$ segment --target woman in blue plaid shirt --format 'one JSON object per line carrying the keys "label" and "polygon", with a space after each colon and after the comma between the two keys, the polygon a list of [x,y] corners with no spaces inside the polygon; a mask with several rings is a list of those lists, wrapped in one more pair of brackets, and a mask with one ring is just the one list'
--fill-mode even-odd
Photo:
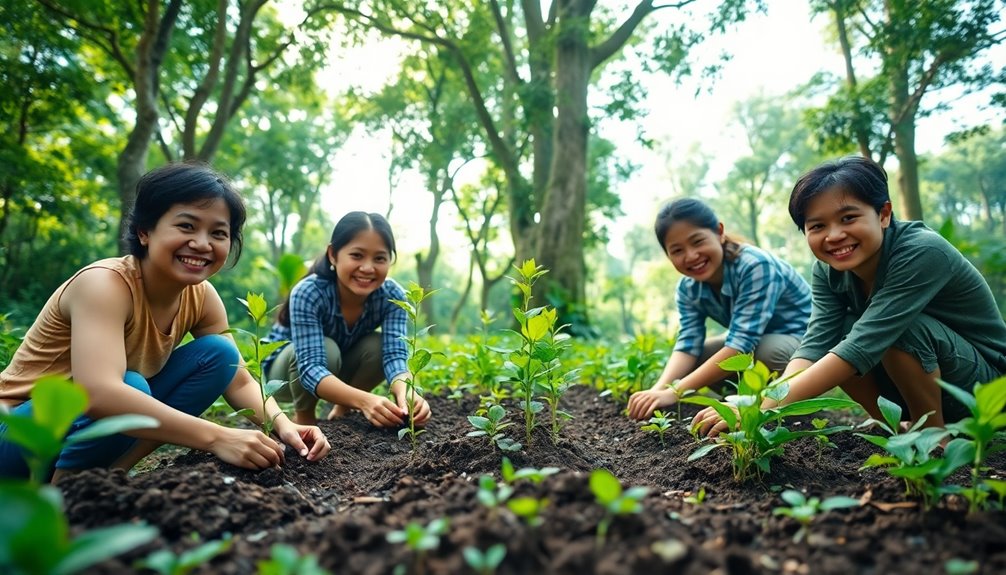
{"label": "woman in blue plaid shirt", "polygon": [[[772,370],[783,371],[806,330],[811,310],[811,294],[807,282],[787,263],[756,247],[739,243],[724,232],[724,225],[707,205],[697,199],[684,198],[673,201],[660,210],[655,223],[656,238],[676,270],[684,276],[678,285],[676,298],[680,321],[679,333],[672,353],[661,376],[651,389],[632,394],[628,406],[629,415],[635,419],[649,418],[655,410],[672,406],[686,391],[721,383],[728,374],[718,367],[720,362],[740,353],[752,353]],[[706,339],[706,321],[708,317],[727,328],[726,334]]]}
{"label": "woman in blue plaid shirt", "polygon": [[[345,215],[334,227],[326,253],[315,262],[308,276],[294,287],[267,339],[271,341],[288,340],[292,343],[274,353],[263,365],[270,379],[280,379],[290,382],[276,397],[294,401],[295,422],[315,422],[318,397],[336,405],[329,417],[339,416],[353,409],[359,409],[373,425],[380,427],[402,426],[407,417],[406,380],[412,376],[407,370],[407,346],[401,338],[406,334],[407,318],[406,312],[389,300],[405,300],[404,288],[386,276],[396,252],[394,236],[387,220],[379,214],[356,211]],[[424,424],[430,416],[430,407],[420,396],[415,395],[415,423]],[[395,401],[370,393],[382,380],[388,380]]]}

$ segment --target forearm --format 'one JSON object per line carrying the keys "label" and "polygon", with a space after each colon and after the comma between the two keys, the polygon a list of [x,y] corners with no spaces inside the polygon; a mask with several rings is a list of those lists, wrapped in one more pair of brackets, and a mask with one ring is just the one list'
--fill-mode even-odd
{"label": "forearm", "polygon": [[236,410],[251,409],[254,413],[248,416],[249,420],[260,426],[268,419],[275,422],[286,417],[275,401],[270,397],[265,403],[265,413],[263,413],[263,405],[261,389],[256,381],[242,369],[224,392],[224,399]]}
{"label": "forearm", "polygon": [[651,389],[656,390],[661,390],[670,388],[675,381],[685,376],[694,368],[697,361],[697,357],[687,353],[679,351],[674,351],[668,360],[661,375]]}
{"label": "forearm", "polygon": [[333,375],[329,375],[321,379],[316,389],[316,396],[334,404],[357,409],[361,408],[372,394],[370,392],[361,390],[353,387]]}
{"label": "forearm", "polygon": [[719,367],[719,363],[736,355],[742,352],[729,347],[723,347],[697,368],[683,378],[676,386],[680,393],[687,390],[697,390],[707,386],[712,385],[724,380],[731,372],[725,371]]}
{"label": "forearm", "polygon": [[143,392],[124,384],[99,390],[87,389],[92,399],[85,415],[95,420],[110,416],[130,414],[144,415],[154,418],[159,422],[159,426],[155,428],[124,431],[125,435],[141,439],[173,444],[200,450],[207,451],[217,438],[222,428],[218,425],[175,409]]}
{"label": "forearm", "polygon": [[844,382],[856,374],[855,368],[849,363],[834,354],[830,353],[818,361],[812,363],[807,360],[799,359],[791,361],[786,368],[785,374],[797,373],[789,381],[789,394],[778,404],[769,400],[763,401],[762,408],[769,408],[819,396]]}

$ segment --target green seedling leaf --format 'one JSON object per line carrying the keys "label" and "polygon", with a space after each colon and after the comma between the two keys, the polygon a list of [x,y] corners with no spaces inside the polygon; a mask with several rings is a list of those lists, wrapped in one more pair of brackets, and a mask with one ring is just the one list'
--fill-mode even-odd
{"label": "green seedling leaf", "polygon": [[110,416],[96,421],[82,430],[73,434],[67,438],[66,443],[72,444],[108,436],[132,430],[157,428],[161,425],[158,420],[149,416],[133,414],[125,415]]}
{"label": "green seedling leaf", "polygon": [[50,431],[53,437],[61,439],[69,429],[73,421],[86,410],[88,402],[87,394],[83,387],[71,382],[64,377],[48,376],[37,381],[31,392],[33,420]]}
{"label": "green seedling leaf", "polygon": [[892,435],[897,433],[900,428],[901,415],[903,410],[898,404],[882,396],[878,397],[878,407],[882,414],[887,425]]}
{"label": "green seedling leaf", "polygon": [[156,538],[159,532],[156,527],[145,525],[124,524],[94,530],[84,533],[72,542],[69,549],[53,570],[54,575],[68,575],[80,572],[96,564],[145,544]]}
{"label": "green seedling leaf", "polygon": [[751,368],[755,362],[752,354],[738,354],[720,362],[718,365],[723,371],[738,372],[743,372]]}
{"label": "green seedling leaf", "polygon": [[622,494],[622,488],[619,482],[615,476],[605,469],[597,469],[591,472],[589,479],[589,484],[592,492],[602,505],[606,505],[618,499]]}

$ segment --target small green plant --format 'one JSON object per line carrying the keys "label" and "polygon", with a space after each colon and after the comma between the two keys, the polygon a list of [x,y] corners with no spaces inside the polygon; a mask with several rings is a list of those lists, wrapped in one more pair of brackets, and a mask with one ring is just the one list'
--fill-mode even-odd
{"label": "small green plant", "polygon": [[682,499],[684,502],[699,506],[703,504],[706,498],[707,493],[705,487],[701,486],[698,491],[693,494]]}
{"label": "small green plant", "polygon": [[[817,461],[820,462],[822,458],[824,448],[827,447],[832,449],[837,448],[836,444],[830,440],[828,436],[824,434],[814,435],[814,437],[817,447]],[[812,427],[819,432],[827,428],[829,421],[827,418],[812,418],[811,423]]]}
{"label": "small green plant", "polygon": [[130,430],[156,428],[161,424],[155,419],[148,416],[131,414],[106,417],[96,421],[85,428],[67,437],[65,437],[75,419],[84,413],[88,403],[87,393],[83,387],[62,377],[50,376],[38,380],[33,387],[30,395],[33,408],[31,418],[10,413],[0,413],[0,422],[7,426],[5,440],[18,444],[24,449],[32,481],[38,484],[48,481],[53,462],[66,445],[94,439]]}
{"label": "small green plant", "polygon": [[178,554],[168,549],[162,549],[155,551],[134,565],[138,569],[148,569],[162,575],[186,575],[194,569],[207,562],[229,548],[233,542],[229,536],[223,539],[210,541],[191,549]]}
{"label": "small green plant", "polygon": [[540,469],[528,467],[516,470],[509,458],[504,456],[502,460],[501,469],[501,476],[505,482],[512,483],[522,479],[526,479],[537,485],[541,484],[546,477],[556,474],[560,469],[556,467],[545,467]]}
{"label": "small green plant", "polygon": [[867,420],[876,424],[889,434],[888,437],[861,433],[856,434],[886,451],[886,455],[877,452],[869,457],[860,469],[879,467],[884,469],[893,476],[903,479],[907,494],[921,498],[925,509],[930,509],[944,494],[961,492],[959,487],[943,485],[946,478],[959,468],[974,460],[975,448],[971,441],[961,438],[951,440],[943,449],[943,457],[933,457],[932,453],[952,433],[945,429],[923,427],[930,414],[925,414],[906,431],[899,434],[902,410],[899,405],[881,396],[878,400],[878,407],[885,421]]}
{"label": "small green plant", "polygon": [[521,444],[505,436],[503,430],[511,426],[512,422],[505,422],[506,416],[506,410],[500,405],[492,405],[486,412],[486,416],[471,415],[466,417],[477,430],[466,433],[468,437],[487,437],[491,445],[494,445],[503,451],[518,451],[522,448]]}
{"label": "small green plant", "polygon": [[507,508],[516,515],[524,520],[526,525],[530,527],[536,527],[542,524],[544,520],[541,515],[550,502],[547,498],[536,498],[527,496],[510,499],[507,503]]}
{"label": "small green plant", "polygon": [[[989,455],[1004,450],[1006,446],[998,436],[1006,427],[1006,377],[1001,377],[991,382],[976,385],[973,395],[962,389],[946,382],[939,381],[940,386],[968,408],[970,416],[949,424],[945,427],[954,434],[968,438],[974,450],[974,457],[971,463],[971,486],[960,492],[969,500],[969,511],[972,512],[985,507],[991,493],[997,491],[993,480],[982,478],[986,459]],[[1001,508],[1002,493],[999,498]]]}
{"label": "small green plant", "polygon": [[658,434],[661,445],[665,447],[665,440],[664,435],[671,427],[670,419],[663,414],[660,410],[655,410],[653,415],[646,423],[642,424],[641,429],[645,431]]}
{"label": "small green plant", "polygon": [[498,482],[490,474],[480,476],[476,497],[479,502],[490,509],[491,514],[495,514],[496,510],[508,500],[513,493],[513,488],[504,481]]}
{"label": "small green plant", "polygon": [[418,384],[418,375],[429,363],[435,353],[427,349],[418,347],[418,340],[432,329],[433,324],[419,329],[422,302],[436,293],[437,290],[427,291],[414,282],[409,282],[406,292],[406,300],[389,300],[405,310],[408,315],[411,328],[409,334],[402,338],[408,346],[408,363],[409,375],[406,380],[406,402],[408,410],[408,425],[398,432],[399,439],[409,436],[412,446],[413,456],[417,450],[417,437],[426,430],[417,430],[415,424],[415,395],[423,393]]}
{"label": "small green plant", "polygon": [[681,389],[674,385],[672,389],[676,397],[675,408],[676,406],[676,415],[677,421],[681,422],[683,420],[682,411],[682,400],[685,398],[696,394],[696,390],[690,389]]}
{"label": "small green plant", "polygon": [[807,534],[811,523],[818,514],[836,509],[854,507],[859,505],[859,501],[851,497],[841,496],[830,497],[823,500],[817,497],[807,497],[801,492],[793,489],[783,491],[779,496],[790,506],[786,507],[777,507],[773,509],[773,514],[787,516],[797,520],[801,526],[794,536],[794,542],[799,543]]}
{"label": "small green plant", "polygon": [[440,537],[448,531],[448,518],[437,518],[425,526],[415,522],[409,522],[403,530],[390,531],[385,538],[389,543],[396,544],[404,543],[407,547],[415,553],[414,566],[414,573],[421,575],[424,571],[424,565],[426,553],[439,547]]}
{"label": "small green plant", "polygon": [[258,575],[330,575],[330,572],[318,566],[317,558],[312,554],[300,555],[294,547],[284,544],[274,544],[271,548],[271,554],[270,559],[257,562]]}
{"label": "small green plant", "polygon": [[536,383],[539,378],[543,377],[548,366],[538,353],[555,322],[556,314],[553,309],[550,313],[546,307],[531,308],[532,288],[535,282],[548,271],[541,266],[537,266],[533,258],[524,262],[520,267],[514,266],[520,277],[510,279],[521,293],[521,306],[511,308],[520,328],[520,332],[515,332],[521,342],[520,348],[509,353],[506,365],[512,374],[512,380],[519,396],[525,419],[525,444],[530,447],[533,431],[537,424],[536,415],[544,410],[544,404],[535,400]]}
{"label": "small green plant", "polygon": [[740,373],[737,385],[737,394],[727,396],[724,403],[710,397],[700,396],[684,398],[684,402],[712,407],[727,424],[729,431],[720,434],[709,443],[694,451],[689,457],[689,461],[697,460],[718,448],[731,449],[734,480],[740,482],[769,472],[771,459],[782,454],[785,444],[802,437],[828,435],[850,429],[849,425],[801,431],[791,431],[782,425],[785,417],[813,414],[824,409],[845,409],[858,404],[847,399],[820,397],[799,401],[769,409],[762,409],[762,403],[767,398],[780,403],[790,391],[787,379],[773,381],[774,374],[761,362],[755,362],[751,354],[739,354],[719,363],[721,369]]}
{"label": "small green plant", "polygon": [[461,551],[466,562],[474,571],[480,575],[493,575],[506,556],[506,546],[500,542],[491,546],[484,552],[474,547],[466,547]]}
{"label": "small green plant", "polygon": [[[252,332],[238,328],[231,328],[226,332],[241,337],[236,338],[237,344],[243,358],[245,367],[259,385],[262,404],[262,416],[261,429],[267,435],[271,435],[275,418],[270,418],[266,409],[267,400],[287,383],[281,380],[266,381],[266,375],[262,369],[262,362],[274,352],[285,345],[288,341],[263,342],[262,338],[268,328],[271,312],[263,295],[248,292],[246,300],[238,298],[252,320],[254,328]],[[239,415],[255,419],[255,411],[248,407],[231,414],[235,416]]]}
{"label": "small green plant", "polygon": [[597,469],[591,472],[589,479],[590,488],[598,503],[604,508],[605,514],[598,525],[596,537],[596,545],[599,550],[603,547],[609,527],[615,517],[624,515],[637,514],[642,511],[642,501],[649,491],[646,487],[636,486],[623,491],[621,484],[612,473],[604,469]]}

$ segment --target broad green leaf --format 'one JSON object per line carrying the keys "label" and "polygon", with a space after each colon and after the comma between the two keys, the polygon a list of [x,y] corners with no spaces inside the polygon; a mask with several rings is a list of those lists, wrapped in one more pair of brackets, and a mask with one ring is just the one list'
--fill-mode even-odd
{"label": "broad green leaf", "polygon": [[738,354],[720,362],[718,365],[723,371],[738,372],[742,372],[751,368],[754,362],[753,355],[749,354]]}
{"label": "broad green leaf", "polygon": [[10,414],[0,415],[0,421],[7,426],[4,439],[17,444],[34,454],[46,460],[54,459],[59,453],[62,448],[62,437],[53,436],[52,430],[41,425],[34,420],[29,418]]}
{"label": "broad green leaf", "polygon": [[900,428],[900,424],[902,412],[902,408],[896,403],[882,396],[878,396],[878,407],[889,427],[897,433]]}
{"label": "broad green leaf", "polygon": [[597,469],[591,472],[589,479],[589,483],[591,490],[597,499],[602,505],[606,505],[617,499],[622,493],[621,485],[615,476],[605,469]]}
{"label": "broad green leaf", "polygon": [[712,407],[717,413],[727,424],[729,428],[733,429],[737,423],[737,418],[736,414],[731,407],[715,399],[703,396],[694,396],[681,399],[682,402]]}
{"label": "broad green leaf", "polygon": [[[24,573],[49,573],[67,545],[68,531],[67,521],[60,510],[60,505],[34,485],[19,481],[0,481],[0,537],[0,566],[19,565]],[[43,490],[55,490],[46,485]],[[58,502],[58,490],[54,496]]]}
{"label": "broad green leaf", "polygon": [[492,405],[488,411],[488,415],[491,420],[498,421],[502,419],[505,415],[505,409],[500,405]]}
{"label": "broad green leaf", "polygon": [[977,403],[979,415],[979,422],[985,422],[990,421],[1001,414],[1006,406],[1006,375],[986,384],[980,384],[976,386],[975,399]]}
{"label": "broad green leaf", "polygon": [[145,544],[156,538],[159,532],[156,527],[146,525],[124,524],[85,532],[73,541],[68,552],[53,570],[54,575],[68,575],[82,571],[100,562],[111,558]]}
{"label": "broad green leaf", "polygon": [[687,461],[694,461],[699,459],[705,456],[709,453],[715,449],[727,446],[723,443],[710,443],[700,447],[690,454]]}
{"label": "broad green leaf", "polygon": [[112,435],[132,430],[157,428],[161,425],[158,420],[149,416],[134,414],[128,414],[105,417],[91,424],[82,430],[73,434],[66,439],[66,444],[72,444]]}
{"label": "broad green leaf", "polygon": [[263,391],[266,398],[270,398],[282,388],[287,385],[287,382],[283,380],[271,380],[263,386]]}
{"label": "broad green leaf", "polygon": [[86,410],[88,402],[87,393],[82,386],[76,384],[63,377],[47,376],[37,381],[31,392],[33,419],[42,426],[50,430],[54,437],[62,439],[71,426],[72,422]]}
{"label": "broad green leaf", "polygon": [[828,511],[841,508],[845,508],[859,506],[860,504],[859,500],[857,499],[845,496],[834,496],[826,499],[820,505],[821,510]]}
{"label": "broad green leaf", "polygon": [[467,418],[472,425],[480,429],[484,429],[488,426],[490,421],[488,418],[480,416],[469,415]]}
{"label": "broad green leaf", "polygon": [[410,303],[406,301],[394,299],[389,299],[390,302],[405,310],[410,318],[415,318],[416,308]]}
{"label": "broad green leaf", "polygon": [[795,416],[808,415],[824,410],[834,410],[851,409],[860,405],[856,402],[851,400],[839,398],[818,397],[799,401],[771,409],[775,419]]}
{"label": "broad green leaf", "polygon": [[[976,398],[966,391],[954,385],[941,380],[936,380],[940,387],[951,395],[958,401],[968,408],[970,413],[975,414],[976,412]],[[976,392],[978,388],[976,384]]]}

